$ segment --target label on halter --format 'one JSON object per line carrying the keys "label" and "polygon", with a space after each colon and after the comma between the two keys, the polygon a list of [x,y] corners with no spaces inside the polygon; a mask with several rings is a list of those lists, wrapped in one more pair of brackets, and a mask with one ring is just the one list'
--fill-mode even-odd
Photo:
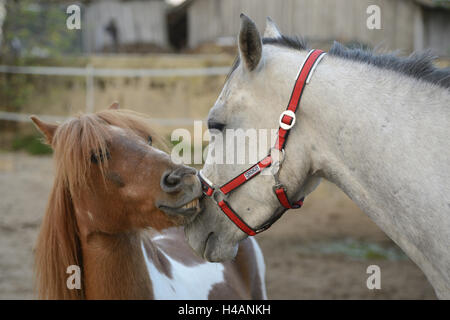
{"label": "label on halter", "polygon": [[260,171],[260,167],[257,165],[255,165],[255,166],[251,168],[247,171],[244,174],[244,175],[247,181],[249,179]]}

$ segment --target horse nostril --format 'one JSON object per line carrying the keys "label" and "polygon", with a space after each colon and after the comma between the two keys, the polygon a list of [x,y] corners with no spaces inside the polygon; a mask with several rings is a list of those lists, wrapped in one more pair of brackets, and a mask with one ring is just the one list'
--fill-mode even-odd
{"label": "horse nostril", "polygon": [[171,174],[167,175],[166,175],[164,179],[164,184],[169,187],[173,187],[180,183],[181,179],[181,177]]}
{"label": "horse nostril", "polygon": [[182,177],[177,172],[177,170],[175,170],[164,174],[161,179],[161,188],[166,192],[175,192],[179,190],[181,185]]}
{"label": "horse nostril", "polygon": [[167,172],[162,176],[161,181],[161,188],[166,192],[174,192],[178,191],[182,188],[183,184],[183,177],[187,175],[195,175],[196,171],[195,169],[183,166],[179,167],[173,171]]}

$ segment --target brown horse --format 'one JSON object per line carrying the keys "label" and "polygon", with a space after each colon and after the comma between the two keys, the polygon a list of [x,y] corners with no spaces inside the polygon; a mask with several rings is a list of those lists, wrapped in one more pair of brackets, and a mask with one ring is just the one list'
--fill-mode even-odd
{"label": "brown horse", "polygon": [[[116,110],[118,105],[114,103],[110,109],[93,114],[85,114],[69,120],[59,125],[45,123],[36,117],[31,118],[53,149],[56,168],[56,177],[38,239],[35,251],[36,292],[39,298],[50,299],[236,299],[265,298],[264,275],[264,264],[261,252],[256,242],[250,240],[241,244],[237,257],[234,261],[221,264],[206,262],[194,254],[185,241],[182,225],[192,219],[200,210],[198,198],[201,194],[201,187],[194,169],[173,163],[168,154],[153,146],[152,142],[163,148],[161,141],[149,128],[145,117],[132,111]],[[78,275],[71,270],[80,270],[79,287],[70,286],[70,277]]]}

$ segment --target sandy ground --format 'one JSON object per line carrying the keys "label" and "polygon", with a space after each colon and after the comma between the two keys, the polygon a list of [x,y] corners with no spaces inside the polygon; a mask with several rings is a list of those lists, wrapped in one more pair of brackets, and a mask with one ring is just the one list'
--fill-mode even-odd
{"label": "sandy ground", "polygon": [[[267,267],[267,286],[269,298],[274,299],[435,299],[434,292],[421,271],[384,235],[382,231],[341,192],[329,183],[323,183],[307,200],[305,206],[301,210],[289,212],[268,231],[257,236],[265,256]],[[53,177],[52,162],[50,157],[33,157],[19,153],[0,153],[0,299],[32,299],[32,250],[45,208]],[[381,268],[381,290],[370,290],[366,288],[367,267],[374,264]]]}

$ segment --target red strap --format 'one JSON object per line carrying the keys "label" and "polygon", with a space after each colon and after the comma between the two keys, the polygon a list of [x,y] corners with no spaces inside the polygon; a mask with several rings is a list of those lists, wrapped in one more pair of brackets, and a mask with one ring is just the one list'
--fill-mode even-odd
{"label": "red strap", "polygon": [[288,131],[280,127],[278,131],[278,135],[277,140],[275,146],[275,148],[281,151],[284,147],[287,136]]}
{"label": "red strap", "polygon": [[243,221],[243,219],[238,216],[231,208],[226,202],[227,201],[223,200],[218,203],[218,204],[221,209],[232,222],[239,227],[239,228],[250,236],[252,236],[256,235],[256,232]]}
{"label": "red strap", "polygon": [[[288,105],[287,109],[295,113],[299,105],[300,100],[308,77],[317,59],[325,52],[321,50],[314,50],[308,57],[299,73],[294,86]],[[278,135],[277,140],[275,146],[278,150],[282,150],[284,148],[289,131],[284,129],[280,127],[278,131]],[[281,121],[286,124],[290,124],[294,120],[290,117],[285,115]]]}
{"label": "red strap", "polygon": [[204,194],[208,196],[212,196],[214,190],[211,185],[208,184],[203,178],[200,173],[196,176],[198,176],[202,185],[202,190]]}
{"label": "red strap", "polygon": [[314,50],[309,56],[305,62],[299,74],[294,87],[287,109],[292,111],[295,113],[302,95],[308,76],[317,59],[324,53],[322,50]]}
{"label": "red strap", "polygon": [[204,192],[207,196],[212,196],[212,195],[214,191],[214,189],[210,187]]}
{"label": "red strap", "polygon": [[293,118],[287,115],[284,115],[281,120],[284,123],[288,125],[290,125],[292,123],[293,119]]}
{"label": "red strap", "polygon": [[260,173],[262,169],[268,167],[271,163],[271,156],[269,155],[250,168],[220,187],[220,190],[225,194],[229,193],[230,192],[251,179]]}
{"label": "red strap", "polygon": [[279,201],[284,208],[289,209],[295,209],[300,208],[303,204],[303,198],[298,201],[291,204],[289,200],[288,199],[285,189],[282,186],[276,189],[275,188],[275,193]]}

